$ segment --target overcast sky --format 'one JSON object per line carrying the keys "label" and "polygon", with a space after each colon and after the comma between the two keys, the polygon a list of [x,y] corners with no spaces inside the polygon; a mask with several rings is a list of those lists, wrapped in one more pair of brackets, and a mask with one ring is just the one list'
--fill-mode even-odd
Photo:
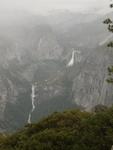
{"label": "overcast sky", "polygon": [[102,11],[106,11],[110,8],[109,7],[110,0],[0,0],[0,10],[11,10],[16,9],[20,10],[22,9],[31,11],[36,13],[39,12],[44,12],[56,9],[69,9],[75,11],[79,11],[86,10],[86,11],[90,10],[90,11],[92,10],[93,12],[98,10],[102,12]]}

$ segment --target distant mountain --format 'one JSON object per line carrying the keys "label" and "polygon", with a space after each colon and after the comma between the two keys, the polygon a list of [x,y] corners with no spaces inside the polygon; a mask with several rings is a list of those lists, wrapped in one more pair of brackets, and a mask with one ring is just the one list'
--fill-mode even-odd
{"label": "distant mountain", "polygon": [[[39,16],[28,14],[24,12],[12,14],[7,14],[4,18],[4,15],[0,16],[2,22],[0,26],[0,127],[1,131],[14,130],[23,126],[28,122],[33,122],[55,111],[61,111],[70,108],[78,108],[90,110],[93,107],[98,104],[105,104],[109,106],[113,104],[112,97],[112,87],[106,83],[107,73],[107,67],[112,63],[112,50],[106,47],[106,39],[109,35],[102,23],[104,16],[95,17],[95,15],[81,14],[76,14],[66,11],[46,16]],[[7,19],[7,15],[11,16]],[[32,87],[36,87],[33,91]],[[74,54],[72,59],[72,53]],[[71,65],[67,65],[71,62]]]}

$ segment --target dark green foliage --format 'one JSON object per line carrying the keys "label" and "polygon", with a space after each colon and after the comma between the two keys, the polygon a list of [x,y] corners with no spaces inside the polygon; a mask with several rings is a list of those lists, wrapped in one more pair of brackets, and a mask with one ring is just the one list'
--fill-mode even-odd
{"label": "dark green foliage", "polygon": [[110,20],[112,19],[108,18],[102,23],[106,24],[109,24],[113,22]]}
{"label": "dark green foliage", "polygon": [[[109,18],[108,18],[104,21],[102,22],[108,26],[108,31],[113,33],[113,21]],[[107,80],[108,83],[113,83],[113,67],[109,67],[108,70],[108,72],[110,76]],[[109,47],[113,48],[113,41],[111,41],[106,45]],[[113,3],[111,3],[110,6],[110,8],[113,8]]]}
{"label": "dark green foliage", "polygon": [[98,112],[102,112],[107,110],[109,108],[107,106],[103,105],[99,104],[101,105],[97,105],[91,110],[96,113]]}
{"label": "dark green foliage", "polygon": [[109,47],[113,47],[113,42],[110,42],[106,45]]}
{"label": "dark green foliage", "polygon": [[109,67],[108,68],[109,75],[112,75],[113,70],[113,66]]}
{"label": "dark green foliage", "polygon": [[110,4],[110,7],[113,8],[113,4]]}
{"label": "dark green foliage", "polygon": [[[107,108],[103,110],[95,112],[95,113],[82,112],[78,110],[74,110],[66,111],[62,113],[57,113],[57,112],[45,119],[41,121],[37,124],[30,124],[26,125],[24,129],[8,137],[1,140],[1,137],[0,140],[0,150],[110,150],[112,145],[113,145],[113,107],[111,108]],[[104,106],[100,108],[105,108]]]}
{"label": "dark green foliage", "polygon": [[108,83],[113,83],[113,66],[109,67],[108,68],[109,78],[107,80]]}

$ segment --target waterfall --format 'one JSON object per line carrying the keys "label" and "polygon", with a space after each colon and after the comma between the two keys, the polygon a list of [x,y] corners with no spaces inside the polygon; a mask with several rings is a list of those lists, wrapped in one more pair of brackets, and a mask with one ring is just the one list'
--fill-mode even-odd
{"label": "waterfall", "polygon": [[70,67],[74,65],[74,61],[75,51],[74,52],[73,50],[71,59],[67,65],[67,67]]}
{"label": "waterfall", "polygon": [[35,108],[35,99],[36,97],[35,92],[36,88],[36,84],[34,85],[33,83],[32,88],[31,98],[32,104],[32,108],[29,114],[28,121],[29,125],[31,122],[32,113],[34,112]]}
{"label": "waterfall", "polygon": [[75,61],[78,62],[82,61],[81,60],[81,52],[76,50],[73,50],[71,59],[67,65],[67,67],[70,67],[74,65]]}
{"label": "waterfall", "polygon": [[41,46],[43,39],[41,37],[38,44],[38,49],[42,48],[41,47]]}

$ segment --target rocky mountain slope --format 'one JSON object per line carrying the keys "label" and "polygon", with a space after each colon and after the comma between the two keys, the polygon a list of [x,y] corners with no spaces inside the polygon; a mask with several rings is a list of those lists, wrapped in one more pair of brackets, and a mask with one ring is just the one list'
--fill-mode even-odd
{"label": "rocky mountain slope", "polygon": [[[101,22],[101,16],[99,19],[94,17],[94,20],[86,21],[82,20],[77,22],[76,19],[78,17],[85,18],[80,15],[82,14],[74,15],[61,15],[67,17],[62,22],[52,23],[52,17],[50,22],[47,17],[35,16],[26,15],[18,14],[18,17],[14,18],[8,22],[7,18],[3,23],[5,26],[1,25],[0,28],[0,94],[0,127],[1,131],[12,130],[19,128],[25,124],[33,122],[55,111],[60,111],[71,108],[84,108],[88,110],[98,104],[112,105],[112,87],[106,83],[107,73],[107,67],[112,63],[112,49],[107,49],[105,45],[99,43],[105,40],[107,36],[109,36],[108,32],[104,32],[104,27]],[[70,20],[69,24],[64,21],[66,20]],[[6,22],[8,23],[6,27]]]}

